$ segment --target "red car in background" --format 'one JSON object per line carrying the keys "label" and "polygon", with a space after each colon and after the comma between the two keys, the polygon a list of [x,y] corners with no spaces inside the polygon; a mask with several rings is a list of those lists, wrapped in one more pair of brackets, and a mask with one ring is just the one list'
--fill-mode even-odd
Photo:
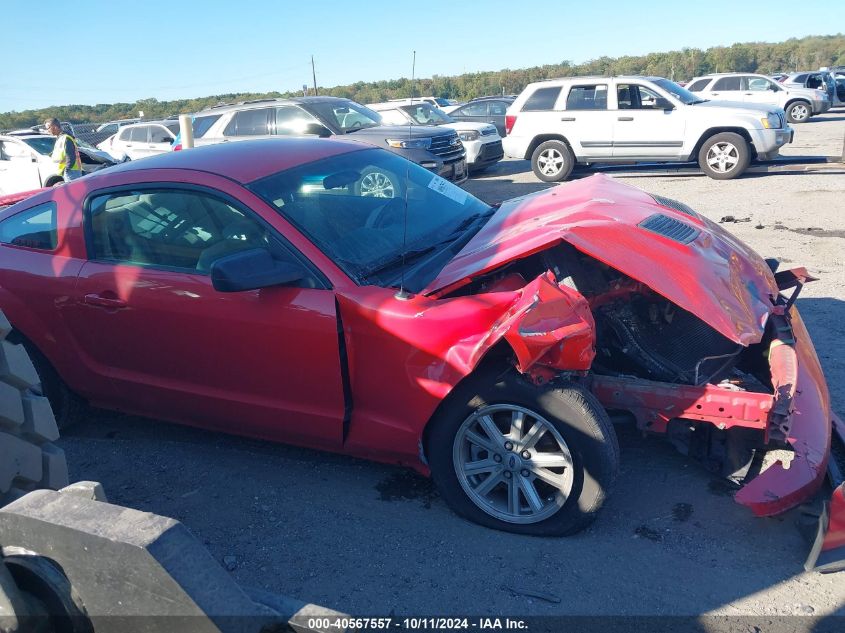
{"label": "red car in background", "polygon": [[[277,139],[216,145],[129,163],[32,196],[0,213],[0,306],[33,356],[60,423],[70,421],[80,398],[98,406],[230,432],[403,464],[432,475],[443,497],[456,512],[483,525],[524,534],[560,535],[578,532],[594,518],[617,476],[619,449],[608,411],[670,441],[738,485],[736,499],[760,516],[781,513],[817,495],[830,466],[836,486],[810,563],[835,568],[845,552],[845,495],[830,453],[835,423],[822,370],[793,300],[811,278],[803,269],[778,271],[734,237],[681,203],[650,195],[600,174],[491,207],[437,176],[389,152],[346,140]],[[378,197],[359,185],[374,176],[402,183],[392,197]]]}

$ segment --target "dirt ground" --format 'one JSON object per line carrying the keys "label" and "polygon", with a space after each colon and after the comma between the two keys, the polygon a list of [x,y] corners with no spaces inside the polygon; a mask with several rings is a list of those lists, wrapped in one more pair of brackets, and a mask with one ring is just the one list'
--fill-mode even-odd
{"label": "dirt ground", "polygon": [[[796,514],[759,520],[732,500],[729,488],[662,442],[619,428],[622,457],[621,477],[599,520],[584,533],[565,539],[528,538],[496,532],[465,522],[450,512],[428,481],[401,469],[344,457],[237,438],[112,413],[94,412],[89,421],[67,432],[62,442],[70,462],[71,478],[101,480],[112,501],[183,520],[240,582],[356,614],[545,616],[564,615],[752,615],[772,623],[779,616],[803,616],[787,621],[798,630],[819,630],[827,615],[845,615],[845,573],[826,575],[801,572],[807,548],[795,527]],[[798,303],[815,341],[837,410],[845,411],[845,218],[845,167],[833,164],[751,175],[729,182],[716,182],[687,169],[610,171],[628,184],[683,201],[716,221],[728,215],[741,221],[725,225],[763,255],[779,257],[788,266],[804,265],[821,279],[806,287]],[[796,127],[796,142],[781,153],[790,156],[839,156],[845,134],[845,111],[834,111]],[[527,162],[506,160],[465,187],[491,203],[546,187],[532,175]]]}

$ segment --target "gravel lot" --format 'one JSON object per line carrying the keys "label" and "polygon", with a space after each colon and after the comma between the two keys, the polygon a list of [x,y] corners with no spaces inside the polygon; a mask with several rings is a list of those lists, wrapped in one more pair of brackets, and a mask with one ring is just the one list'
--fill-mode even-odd
{"label": "gravel lot", "polygon": [[[800,630],[820,627],[819,617],[845,613],[845,574],[824,575],[801,572],[807,548],[794,526],[795,514],[759,520],[734,502],[727,487],[658,439],[645,439],[619,428],[623,467],[618,484],[598,521],[586,532],[569,539],[526,538],[488,530],[463,521],[451,513],[427,481],[401,469],[328,454],[231,437],[113,413],[93,412],[89,421],[67,432],[62,442],[69,459],[72,478],[103,481],[111,501],[181,519],[229,569],[239,582],[294,596],[353,614],[466,615],[698,615],[811,616],[788,621]],[[799,305],[815,340],[837,410],[845,411],[845,362],[841,343],[845,335],[845,165],[805,166],[799,164],[786,171],[756,174],[728,182],[716,182],[687,169],[611,171],[622,180],[645,190],[681,200],[715,220],[730,215],[745,221],[726,226],[765,256],[774,256],[791,265],[805,265],[821,279],[804,289]],[[487,201],[498,201],[547,187],[533,176],[527,161],[504,161],[465,187]],[[842,151],[845,111],[834,111],[796,127],[796,142],[781,153],[790,156],[839,156]]]}

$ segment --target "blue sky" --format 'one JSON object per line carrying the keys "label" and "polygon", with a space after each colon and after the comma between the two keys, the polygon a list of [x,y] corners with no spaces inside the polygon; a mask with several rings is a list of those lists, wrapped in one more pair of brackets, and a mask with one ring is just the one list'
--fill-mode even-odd
{"label": "blue sky", "polygon": [[[533,66],[570,60],[576,63],[599,57],[675,50],[686,46],[704,48],[747,41],[773,41],[845,31],[845,0],[806,0],[802,3],[773,0],[763,2],[658,0],[651,1],[483,0],[391,0],[134,0],[40,1],[0,0],[0,14],[4,25],[2,69],[0,73],[0,112],[60,105],[129,102],[145,98],[168,99],[198,97],[229,92],[294,90],[311,81],[310,55],[315,57],[318,85],[327,86],[411,76],[412,50],[417,54],[416,75],[420,77]],[[75,48],[69,50],[68,35],[75,36]]]}

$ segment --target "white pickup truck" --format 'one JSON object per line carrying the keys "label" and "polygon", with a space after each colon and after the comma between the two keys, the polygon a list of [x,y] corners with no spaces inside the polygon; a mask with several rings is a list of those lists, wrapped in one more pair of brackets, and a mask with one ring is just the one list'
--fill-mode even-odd
{"label": "white pickup truck", "polygon": [[503,140],[505,154],[511,158],[530,159],[535,176],[546,182],[562,181],[568,177],[576,163],[683,162],[696,161],[710,178],[725,180],[740,176],[754,159],[772,159],[783,145],[792,141],[793,135],[782,109],[764,105],[705,100],[664,78],[635,76],[581,77],[551,80],[529,84],[507,111],[506,122],[507,135]]}

